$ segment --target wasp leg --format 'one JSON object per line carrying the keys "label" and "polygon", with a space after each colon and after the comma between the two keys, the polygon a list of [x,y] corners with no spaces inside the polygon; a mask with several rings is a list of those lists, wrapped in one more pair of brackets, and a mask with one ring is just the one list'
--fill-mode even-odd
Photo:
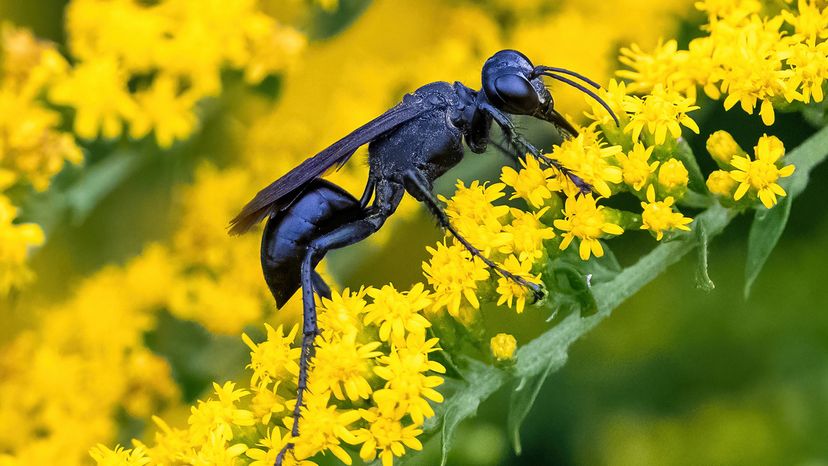
{"label": "wasp leg", "polygon": [[313,270],[312,277],[313,288],[317,295],[329,299],[331,298],[331,290],[320,274]]}
{"label": "wasp leg", "polygon": [[319,290],[321,284],[323,289],[330,293],[330,289],[313,269],[313,265],[329,251],[357,243],[361,241],[377,231],[394,211],[402,196],[402,189],[387,185],[377,188],[377,202],[368,209],[366,217],[343,225],[311,241],[301,265],[301,284],[303,304],[303,336],[299,367],[296,402],[293,411],[293,421],[291,431],[291,441],[284,446],[277,456],[275,466],[281,466],[287,453],[295,447],[295,439],[299,436],[299,423],[304,394],[307,388],[309,364],[314,354],[314,340],[319,331],[317,324],[317,316],[314,298],[314,289]]}
{"label": "wasp leg", "polygon": [[[582,194],[588,194],[592,191],[592,187],[569,169],[564,166],[558,161],[545,156],[519,133],[510,118],[504,113],[489,104],[481,104],[481,109],[489,114],[502,130],[508,142],[517,149],[522,149],[530,153],[537,159],[545,165],[553,167],[558,170],[565,176],[569,178]],[[520,159],[524,158],[519,154],[515,154]]]}
{"label": "wasp leg", "polygon": [[483,255],[481,251],[468,242],[452,225],[449,218],[442,209],[434,195],[432,193],[429,184],[422,176],[419,172],[411,170],[405,173],[406,188],[416,199],[424,203],[437,220],[441,227],[447,230],[474,256],[479,258],[490,268],[494,270],[503,277],[513,281],[529,289],[533,292],[536,301],[543,299],[545,293],[540,285],[531,282],[504,269]]}

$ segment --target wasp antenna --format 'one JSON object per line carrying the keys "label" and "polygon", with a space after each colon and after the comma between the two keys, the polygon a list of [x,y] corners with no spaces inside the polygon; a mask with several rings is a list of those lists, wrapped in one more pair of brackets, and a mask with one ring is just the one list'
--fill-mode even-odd
{"label": "wasp antenna", "polygon": [[589,89],[576,82],[564,77],[545,71],[540,73],[542,75],[547,76],[565,83],[580,90],[594,99],[607,110],[610,115],[611,115],[617,126],[620,126],[620,122],[616,115],[607,103],[598,95]]}
{"label": "wasp antenna", "polygon": [[533,71],[533,73],[538,74],[544,74],[544,72],[550,72],[564,74],[573,76],[578,78],[587,83],[596,89],[600,89],[601,87],[599,84],[585,76],[573,71],[562,68],[552,67],[542,65],[538,65]]}

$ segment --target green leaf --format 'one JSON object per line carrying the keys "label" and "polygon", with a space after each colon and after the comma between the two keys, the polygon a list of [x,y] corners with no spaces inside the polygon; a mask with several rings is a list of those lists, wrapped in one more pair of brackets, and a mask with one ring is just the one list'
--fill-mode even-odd
{"label": "green leaf", "polygon": [[442,431],[442,453],[441,466],[445,466],[456,429],[462,421],[476,414],[479,404],[493,394],[507,380],[506,373],[497,368],[469,358],[464,361],[466,366],[463,372],[464,382],[461,386],[444,404],[444,415]]}
{"label": "green leaf", "polygon": [[520,428],[523,422],[530,411],[545,380],[552,371],[550,370],[537,375],[523,378],[511,394],[510,401],[510,407],[507,419],[507,427],[514,450],[517,455],[521,455]]}
{"label": "green leaf", "polygon": [[795,165],[796,170],[791,177],[780,182],[789,195],[780,199],[778,205],[770,209],[762,207],[757,210],[749,233],[745,275],[745,283],[744,294],[745,298],[749,297],[751,289],[768,258],[778,242],[785,228],[790,215],[792,199],[800,194],[807,184],[808,176],[811,169],[828,155],[828,128],[824,128],[788,154],[786,161]]}
{"label": "green leaf", "polygon": [[699,289],[708,292],[713,290],[715,286],[708,273],[708,237],[704,223],[701,221],[697,220],[697,228],[694,230],[696,234],[696,238],[698,245],[698,262],[696,272],[696,284]]}

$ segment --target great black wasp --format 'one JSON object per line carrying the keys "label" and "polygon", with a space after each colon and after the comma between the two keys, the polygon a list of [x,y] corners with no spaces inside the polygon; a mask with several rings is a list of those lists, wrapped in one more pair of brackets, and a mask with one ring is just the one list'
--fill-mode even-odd
{"label": "great black wasp", "polygon": [[[301,287],[304,310],[302,347],[296,404],[293,411],[292,438],[298,437],[303,393],[307,386],[309,361],[314,351],[314,339],[318,332],[314,293],[330,298],[330,289],[314,268],[328,251],[357,243],[377,231],[394,212],[406,192],[425,204],[443,228],[449,231],[467,250],[501,275],[531,289],[537,300],[543,296],[542,288],[508,272],[484,256],[453,227],[432,192],[432,182],[460,162],[464,154],[463,141],[475,153],[483,153],[488,145],[492,122],[498,125],[514,150],[508,153],[520,157],[528,152],[548,166],[554,166],[584,192],[591,190],[588,184],[554,160],[544,156],[518,133],[509,115],[528,115],[551,123],[568,135],[577,136],[577,130],[554,109],[553,100],[541,77],[546,76],[573,86],[595,99],[618,121],[611,109],[596,93],[566,76],[578,78],[593,88],[599,88],[598,84],[575,72],[560,68],[533,65],[525,55],[515,50],[501,50],[488,59],[482,69],[482,88],[479,92],[459,83],[433,82],[403,97],[402,102],[307,160],[259,192],[231,222],[230,234],[242,234],[267,217],[261,248],[261,260],[265,279],[279,308]],[[321,178],[328,169],[341,166],[365,143],[368,147],[369,176],[366,188],[359,200],[337,186]],[[292,440],[280,452],[275,464],[280,465],[285,455],[293,446]]]}

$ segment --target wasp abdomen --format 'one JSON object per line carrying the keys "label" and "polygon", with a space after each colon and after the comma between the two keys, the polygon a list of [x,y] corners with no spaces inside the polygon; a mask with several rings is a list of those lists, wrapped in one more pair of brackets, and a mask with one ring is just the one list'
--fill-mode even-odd
{"label": "wasp abdomen", "polygon": [[315,179],[307,185],[294,201],[286,208],[270,215],[262,237],[261,260],[266,282],[277,303],[277,307],[281,308],[300,287],[300,273],[301,265],[312,240],[340,226],[364,216],[364,212],[355,198],[340,187],[322,179]]}

